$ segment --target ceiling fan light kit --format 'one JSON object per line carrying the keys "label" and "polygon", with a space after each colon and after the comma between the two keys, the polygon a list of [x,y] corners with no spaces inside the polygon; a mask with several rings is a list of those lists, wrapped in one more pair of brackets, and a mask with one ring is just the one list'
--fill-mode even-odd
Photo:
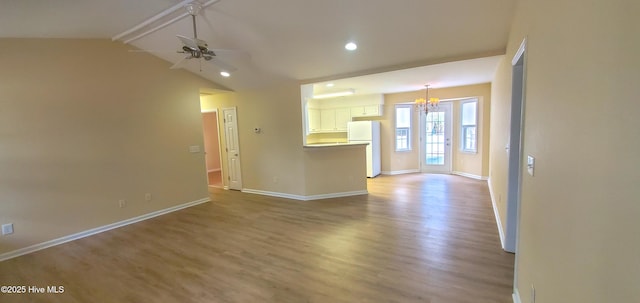
{"label": "ceiling fan light kit", "polygon": [[345,49],[349,51],[355,51],[357,48],[357,44],[354,42],[349,42],[345,45]]}

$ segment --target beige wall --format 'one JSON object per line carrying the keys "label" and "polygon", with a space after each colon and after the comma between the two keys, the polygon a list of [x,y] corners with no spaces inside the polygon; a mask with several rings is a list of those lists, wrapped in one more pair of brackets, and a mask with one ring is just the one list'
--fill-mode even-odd
{"label": "beige wall", "polygon": [[[222,115],[222,108],[233,106],[237,107],[243,186],[243,190],[265,192],[263,193],[303,198],[308,196],[361,191],[366,190],[366,173],[364,163],[360,166],[356,164],[360,160],[364,161],[364,149],[346,151],[342,148],[328,149],[313,151],[303,148],[302,143],[303,134],[300,83],[292,82],[258,91],[244,91],[203,96],[201,102],[203,110],[217,109]],[[227,171],[224,134],[221,134],[223,164],[223,172]],[[257,126],[263,130],[258,134],[253,131]]]}
{"label": "beige wall", "polygon": [[[302,144],[302,124],[300,98],[300,87],[298,83],[287,83],[282,85],[258,91],[237,92],[239,132],[243,181],[243,188],[248,189],[297,195],[305,195],[304,162]],[[263,131],[257,135],[253,130],[258,126]]]}
{"label": "beige wall", "polygon": [[[452,171],[483,177],[487,177],[489,172],[489,137],[491,93],[491,83],[429,90],[430,97],[437,97],[443,100],[452,99],[453,136],[452,141]],[[416,99],[424,96],[425,92],[423,90],[413,92],[385,94],[385,102],[384,115],[381,119],[381,136],[382,172],[393,172],[419,169],[418,139],[419,121],[417,112],[413,114],[412,152],[395,152],[395,130],[394,126],[395,105],[414,101]],[[460,99],[471,98],[475,96],[478,100],[478,153],[462,153],[460,145]]]}
{"label": "beige wall", "polygon": [[[637,258],[640,254],[640,202],[640,162],[638,158],[640,147],[639,104],[636,83],[640,77],[640,69],[637,13],[640,9],[640,1],[595,1],[546,0],[542,1],[522,0],[519,6],[509,39],[507,61],[511,60],[522,40],[527,37],[525,122],[524,126],[524,154],[536,157],[535,176],[523,175],[516,285],[523,302],[528,302],[532,283],[536,289],[536,302],[637,302],[640,298],[640,263]],[[492,126],[491,179],[494,192],[505,194],[506,157],[503,153],[507,138],[510,88],[510,61],[500,67],[494,83]]]}
{"label": "beige wall", "polygon": [[[365,146],[344,146],[329,149],[325,148],[309,148],[304,152],[305,165],[306,194],[309,196],[336,193],[346,193],[366,190],[367,187],[366,174]],[[331,188],[331,192],[326,190]]]}
{"label": "beige wall", "polygon": [[[511,58],[506,58],[501,61],[492,84],[492,91],[493,101],[490,118],[491,128],[489,179],[489,185],[492,191],[493,197],[493,201],[500,218],[500,227],[502,231],[506,231],[507,198],[508,162],[508,154],[506,148],[509,142],[510,135],[511,81]],[[512,58],[513,53],[509,54]]]}
{"label": "beige wall", "polygon": [[[291,82],[254,91],[224,92],[213,83],[183,70],[168,70],[170,64],[147,54],[130,53],[120,44],[102,40],[29,40],[1,39],[0,44],[0,63],[7,72],[0,75],[0,132],[3,137],[3,147],[0,151],[0,224],[15,223],[14,235],[0,237],[0,254],[152,212],[158,210],[208,197],[204,153],[189,153],[189,146],[197,145],[203,148],[203,123],[201,111],[237,107],[243,183],[243,189],[260,191],[301,198],[344,192],[360,192],[366,190],[364,166],[353,164],[364,159],[364,149],[328,150],[311,154],[302,147],[300,83]],[[225,134],[221,132],[222,166],[226,171]],[[153,202],[143,201],[146,193],[152,193]],[[125,208],[118,208],[120,198],[128,201]],[[199,97],[200,90],[216,94]],[[261,127],[262,133],[254,133],[254,127]]]}
{"label": "beige wall", "polygon": [[[0,75],[0,133],[2,144],[0,154],[0,223],[14,223],[15,234],[0,237],[0,254],[39,243],[207,197],[204,153],[189,153],[189,145],[203,146],[202,123],[198,99],[200,87],[216,87],[213,83],[181,70],[169,70],[170,64],[147,54],[130,53],[123,45],[106,40],[23,39],[0,39],[0,65],[3,71]],[[127,201],[126,208],[118,208],[120,198]],[[144,201],[145,193],[152,193],[153,201]]]}

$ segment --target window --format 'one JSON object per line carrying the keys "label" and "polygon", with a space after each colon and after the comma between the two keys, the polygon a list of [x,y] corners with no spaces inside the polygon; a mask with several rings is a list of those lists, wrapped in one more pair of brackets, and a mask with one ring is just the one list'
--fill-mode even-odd
{"label": "window", "polygon": [[461,132],[462,144],[462,151],[467,152],[477,152],[477,99],[472,101],[468,101],[461,103],[461,126],[462,134]]}
{"label": "window", "polygon": [[396,105],[395,110],[395,116],[396,138],[396,151],[411,151],[411,121],[412,105]]}

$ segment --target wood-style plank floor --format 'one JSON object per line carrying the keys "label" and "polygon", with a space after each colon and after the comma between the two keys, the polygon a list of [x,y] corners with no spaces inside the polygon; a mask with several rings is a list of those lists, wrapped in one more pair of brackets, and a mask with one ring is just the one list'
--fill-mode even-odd
{"label": "wood-style plank floor", "polygon": [[448,175],[409,174],[397,176],[381,176],[369,180],[369,195],[312,201],[297,201],[211,188],[211,202],[9,260],[0,263],[0,285],[65,286],[62,294],[0,295],[0,302],[324,302],[411,302],[454,303],[511,302],[514,256],[501,249],[486,182]]}

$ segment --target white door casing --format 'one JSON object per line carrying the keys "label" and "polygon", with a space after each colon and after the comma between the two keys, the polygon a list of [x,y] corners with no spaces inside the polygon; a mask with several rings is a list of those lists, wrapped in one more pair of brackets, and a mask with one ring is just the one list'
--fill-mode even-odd
{"label": "white door casing", "polygon": [[225,134],[226,149],[228,168],[228,183],[229,189],[238,190],[242,190],[242,184],[240,160],[240,152],[238,136],[237,114],[235,106],[232,108],[226,108],[221,111],[223,111]]}
{"label": "white door casing", "polygon": [[519,221],[519,214],[521,191],[523,157],[522,153],[523,149],[524,117],[524,98],[525,56],[526,40],[524,40],[512,61],[512,89],[510,125],[510,137],[507,152],[508,152],[507,209],[506,227],[504,249],[509,252],[517,252],[517,237]]}

